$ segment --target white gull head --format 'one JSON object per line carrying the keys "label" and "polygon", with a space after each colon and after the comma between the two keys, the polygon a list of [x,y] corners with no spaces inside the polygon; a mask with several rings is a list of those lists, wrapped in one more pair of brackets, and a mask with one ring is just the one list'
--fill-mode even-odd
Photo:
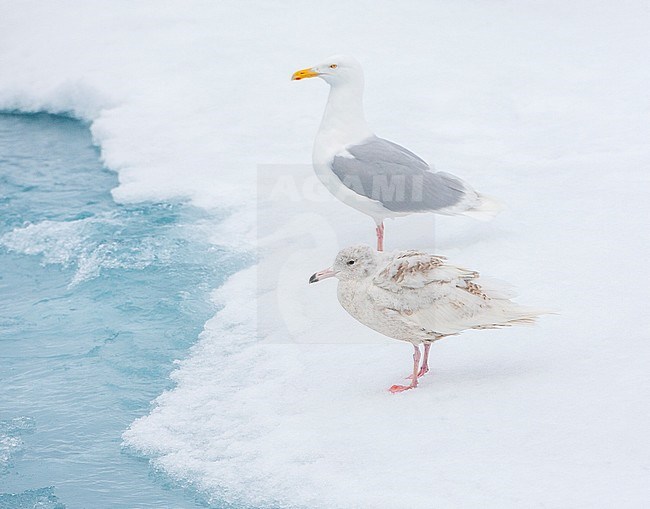
{"label": "white gull head", "polygon": [[377,254],[371,247],[364,245],[345,247],[337,255],[334,263],[332,267],[316,273],[312,275],[309,281],[310,283],[317,282],[330,277],[336,277],[340,280],[347,281],[358,281],[367,278],[377,270]]}
{"label": "white gull head", "polygon": [[354,57],[343,55],[336,55],[328,58],[313,67],[300,70],[293,74],[292,80],[301,80],[306,78],[319,77],[325,81],[333,87],[346,86],[353,87],[360,91],[363,91],[364,81],[363,70],[359,62]]}

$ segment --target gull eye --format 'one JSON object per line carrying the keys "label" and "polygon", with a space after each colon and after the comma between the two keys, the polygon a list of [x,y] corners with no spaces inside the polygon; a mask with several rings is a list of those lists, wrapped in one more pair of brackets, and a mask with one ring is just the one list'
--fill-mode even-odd
{"label": "gull eye", "polygon": [[338,67],[337,64],[331,64],[329,67],[332,69],[336,69]]}
{"label": "gull eye", "polygon": [[355,261],[354,260],[350,260],[346,263],[349,265],[354,265]]}

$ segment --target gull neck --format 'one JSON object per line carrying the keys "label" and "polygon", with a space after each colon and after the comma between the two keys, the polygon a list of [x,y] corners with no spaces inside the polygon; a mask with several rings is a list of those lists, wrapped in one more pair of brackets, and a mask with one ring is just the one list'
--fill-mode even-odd
{"label": "gull neck", "polygon": [[373,135],[366,122],[363,107],[363,80],[357,80],[348,82],[331,85],[328,100],[320,127],[319,134],[332,136],[338,134],[337,138],[342,135],[345,139],[341,140],[344,144],[353,143]]}

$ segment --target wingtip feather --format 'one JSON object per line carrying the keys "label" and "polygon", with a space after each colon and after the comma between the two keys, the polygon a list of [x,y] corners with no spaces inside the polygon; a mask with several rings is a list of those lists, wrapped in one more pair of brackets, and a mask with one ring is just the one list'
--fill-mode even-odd
{"label": "wingtip feather", "polygon": [[485,221],[491,220],[503,210],[503,205],[496,199],[487,195],[478,194],[478,203],[473,207],[463,212],[464,215],[480,220]]}

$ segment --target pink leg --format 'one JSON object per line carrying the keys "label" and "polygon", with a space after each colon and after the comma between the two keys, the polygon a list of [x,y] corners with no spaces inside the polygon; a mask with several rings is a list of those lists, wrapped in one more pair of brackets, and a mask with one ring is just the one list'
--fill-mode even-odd
{"label": "pink leg", "polygon": [[431,348],[431,343],[425,343],[424,348],[424,353],[423,358],[422,365],[418,374],[418,378],[424,375],[429,371],[428,361],[430,346]]}
{"label": "pink leg", "polygon": [[[424,343],[424,352],[422,364],[417,374],[418,378],[423,376],[429,371],[428,360],[429,352],[431,345],[430,343]],[[408,379],[412,379],[413,375],[409,375]]]}
{"label": "pink leg", "polygon": [[377,225],[376,229],[377,241],[377,251],[383,251],[384,228],[384,225],[382,221],[381,223]]}
{"label": "pink leg", "polygon": [[413,372],[411,381],[410,385],[406,386],[400,385],[394,385],[389,388],[390,393],[396,393],[411,389],[417,387],[418,382],[417,378],[418,378],[419,367],[421,356],[420,350],[418,345],[414,345],[413,364]]}

